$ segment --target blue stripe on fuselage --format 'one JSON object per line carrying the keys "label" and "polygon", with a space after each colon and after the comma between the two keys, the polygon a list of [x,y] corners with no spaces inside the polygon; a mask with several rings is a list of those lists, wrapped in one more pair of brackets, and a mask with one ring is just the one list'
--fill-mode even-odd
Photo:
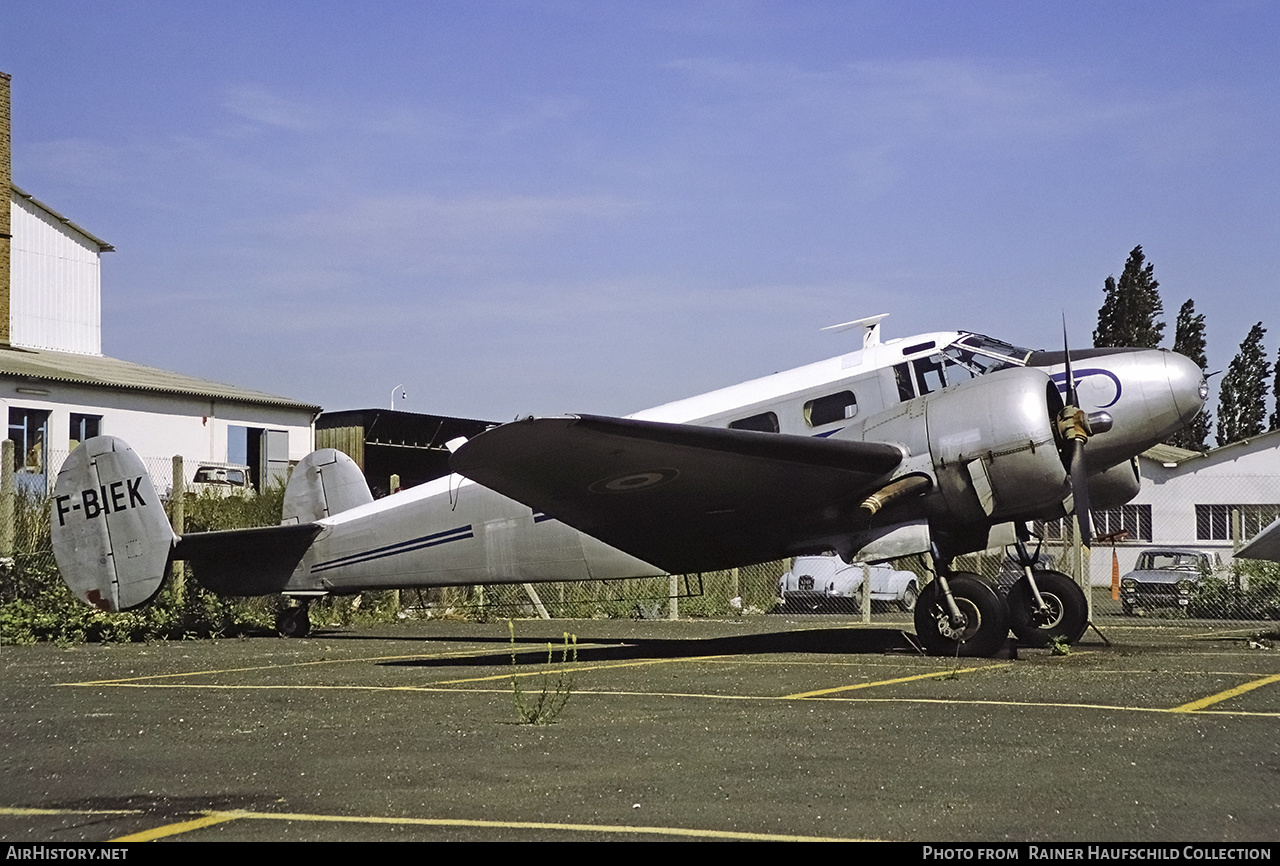
{"label": "blue stripe on fuselage", "polygon": [[441,532],[358,553],[345,556],[312,566],[311,574],[335,568],[367,562],[387,557],[474,537],[471,524],[455,529]]}

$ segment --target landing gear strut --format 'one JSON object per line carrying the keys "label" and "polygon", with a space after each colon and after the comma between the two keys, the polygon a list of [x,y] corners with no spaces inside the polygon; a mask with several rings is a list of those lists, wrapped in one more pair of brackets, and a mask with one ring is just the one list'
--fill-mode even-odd
{"label": "landing gear strut", "polygon": [[1008,592],[1009,621],[1011,629],[1020,641],[1031,646],[1045,646],[1055,640],[1063,640],[1070,644],[1079,641],[1088,626],[1087,599],[1078,584],[1069,576],[1059,572],[1034,568],[1038,556],[1029,553],[1024,536],[1026,528],[1020,528],[1016,546],[1018,561],[1025,573]]}
{"label": "landing gear strut", "polygon": [[304,601],[298,605],[286,608],[279,613],[277,620],[277,630],[280,636],[285,638],[306,637],[310,632],[311,626],[309,618],[309,601]]}
{"label": "landing gear strut", "polygon": [[992,587],[975,574],[963,572],[952,572],[941,566],[941,559],[935,555],[936,578],[921,591],[914,613],[917,634],[929,652],[936,655],[967,656],[991,656],[1001,649],[1009,632],[1009,613],[1004,601]]}

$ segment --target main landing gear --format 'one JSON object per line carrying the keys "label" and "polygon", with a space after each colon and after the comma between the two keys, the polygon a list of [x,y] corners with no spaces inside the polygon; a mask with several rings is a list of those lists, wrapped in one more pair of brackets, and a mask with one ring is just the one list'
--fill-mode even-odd
{"label": "main landing gear", "polygon": [[1009,613],[1004,602],[992,587],[975,574],[963,572],[946,573],[940,568],[937,578],[922,590],[915,609],[915,622],[917,634],[931,654],[959,656],[992,656],[1002,647],[1009,631]]}
{"label": "main landing gear", "polygon": [[1008,592],[1007,600],[977,574],[951,571],[935,550],[934,559],[937,578],[923,589],[915,609],[915,622],[917,634],[930,654],[973,657],[992,656],[1001,649],[1011,629],[1020,642],[1033,646],[1046,646],[1054,641],[1077,642],[1088,626],[1087,600],[1081,588],[1068,576],[1056,571],[1034,568],[1037,558],[1029,553],[1024,538],[1017,543],[1018,561],[1024,573]]}
{"label": "main landing gear", "polygon": [[1088,626],[1088,603],[1083,591],[1075,581],[1061,572],[1036,568],[1039,561],[1038,550],[1033,554],[1027,548],[1028,533],[1023,525],[1019,530],[1015,550],[1023,575],[1012,587],[1007,596],[1011,628],[1020,641],[1033,646],[1046,646],[1055,641],[1076,642],[1082,637]]}

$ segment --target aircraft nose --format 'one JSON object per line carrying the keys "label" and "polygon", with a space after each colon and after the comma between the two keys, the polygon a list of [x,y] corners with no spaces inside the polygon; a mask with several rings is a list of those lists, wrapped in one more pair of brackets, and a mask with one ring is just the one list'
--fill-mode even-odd
{"label": "aircraft nose", "polygon": [[1189,423],[1202,410],[1208,394],[1208,385],[1204,374],[1197,364],[1184,356],[1173,352],[1165,352],[1165,361],[1167,378],[1174,403],[1179,417],[1183,424]]}

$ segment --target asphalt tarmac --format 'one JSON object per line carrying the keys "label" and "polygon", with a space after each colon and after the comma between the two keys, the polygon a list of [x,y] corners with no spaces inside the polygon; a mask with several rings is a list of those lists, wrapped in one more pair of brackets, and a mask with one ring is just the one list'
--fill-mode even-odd
{"label": "asphalt tarmac", "polygon": [[[0,838],[7,844],[66,845],[117,841],[838,839],[931,842],[1171,843],[1280,841],[1280,649],[1252,646],[1247,637],[1276,624],[1109,620],[1069,654],[1024,648],[1003,659],[957,659],[921,657],[894,624],[860,625],[838,618],[764,616],[734,621],[517,621],[514,665],[507,623],[439,621],[322,630],[307,640],[260,638],[122,645],[0,647]],[[568,698],[553,725],[519,723],[513,676],[527,711],[560,686]],[[560,647],[565,630],[577,635],[576,658],[548,657],[547,640]]]}

